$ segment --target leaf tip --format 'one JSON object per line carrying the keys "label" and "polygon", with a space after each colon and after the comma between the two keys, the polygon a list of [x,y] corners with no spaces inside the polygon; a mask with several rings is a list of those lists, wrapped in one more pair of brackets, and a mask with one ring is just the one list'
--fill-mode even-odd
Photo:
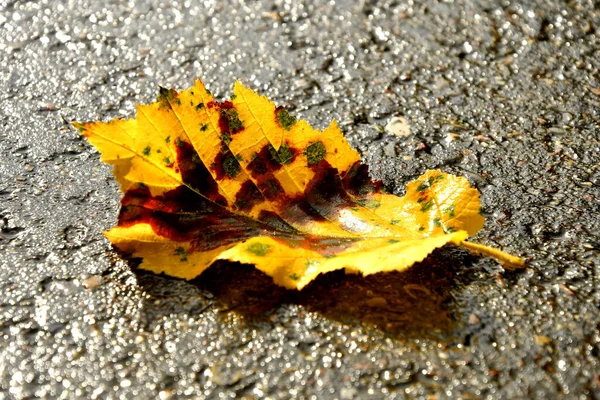
{"label": "leaf tip", "polygon": [[179,102],[178,97],[178,92],[174,89],[170,89],[163,87],[159,85],[159,93],[157,97],[157,101],[160,107],[171,108],[171,104],[174,102]]}
{"label": "leaf tip", "polygon": [[242,91],[250,90],[252,90],[245,87],[242,82],[236,79],[233,86],[233,96],[235,96],[234,99],[238,96],[239,96]]}

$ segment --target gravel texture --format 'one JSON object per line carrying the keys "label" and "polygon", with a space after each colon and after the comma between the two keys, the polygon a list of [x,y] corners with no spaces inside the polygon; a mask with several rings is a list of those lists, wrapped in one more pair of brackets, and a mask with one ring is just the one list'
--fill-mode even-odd
{"label": "gravel texture", "polygon": [[[316,2],[126,1],[0,1],[0,291],[0,398],[334,398],[339,399],[394,398],[600,398],[600,73],[600,7],[591,1],[364,1]],[[236,78],[322,129],[335,117],[351,143],[390,190],[401,195],[405,182],[434,167],[467,177],[480,190],[487,222],[476,241],[505,249],[528,260],[527,270],[506,272],[494,261],[451,248],[441,250],[408,272],[362,278],[336,273],[325,276],[299,293],[282,290],[251,267],[225,263],[212,268],[196,281],[188,282],[136,271],[112,252],[101,232],[115,224],[120,196],[109,167],[99,162],[99,155],[67,122],[135,116],[135,104],[153,101],[160,86],[180,88],[190,87],[199,76],[219,98],[228,97]],[[409,136],[395,136],[384,128],[395,117],[402,117],[411,127]]]}

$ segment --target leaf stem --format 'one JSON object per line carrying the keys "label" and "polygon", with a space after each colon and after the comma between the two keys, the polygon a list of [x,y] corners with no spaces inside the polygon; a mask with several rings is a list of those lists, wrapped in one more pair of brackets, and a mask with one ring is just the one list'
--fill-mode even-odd
{"label": "leaf stem", "polygon": [[471,251],[495,258],[499,261],[504,264],[507,269],[514,269],[523,268],[525,265],[525,261],[519,257],[513,256],[500,250],[487,246],[479,244],[466,241],[464,241],[459,245]]}

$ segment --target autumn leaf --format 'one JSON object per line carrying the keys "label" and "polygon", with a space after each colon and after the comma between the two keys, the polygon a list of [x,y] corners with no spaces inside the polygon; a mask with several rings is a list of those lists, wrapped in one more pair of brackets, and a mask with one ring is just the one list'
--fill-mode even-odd
{"label": "autumn leaf", "polygon": [[137,106],[137,119],[74,124],[102,154],[102,160],[110,164],[124,194],[117,226],[106,232],[106,236],[121,253],[141,260],[140,268],[186,279],[194,279],[218,259],[252,264],[272,277],[277,284],[290,288],[301,289],[320,274],[340,269],[367,274],[390,271],[401,271],[422,260],[436,248],[452,244],[495,257],[507,265],[522,266],[522,260],[491,248],[464,241],[483,227],[478,192],[463,178],[432,170],[407,185],[406,196],[400,197],[385,193],[381,183],[370,180],[367,169],[334,122],[321,132],[237,82],[230,101],[217,102],[199,79],[191,89],[179,92],[161,88],[157,103]]}

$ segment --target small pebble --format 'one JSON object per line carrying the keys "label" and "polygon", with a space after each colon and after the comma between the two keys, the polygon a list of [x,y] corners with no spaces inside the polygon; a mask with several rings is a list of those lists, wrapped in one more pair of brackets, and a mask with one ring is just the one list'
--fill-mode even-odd
{"label": "small pebble", "polygon": [[83,286],[87,289],[93,289],[97,287],[101,284],[102,280],[102,277],[98,275],[93,275],[83,281]]}
{"label": "small pebble", "polygon": [[405,118],[399,117],[394,117],[390,119],[385,127],[386,131],[396,136],[401,137],[407,137],[411,135],[410,126]]}

